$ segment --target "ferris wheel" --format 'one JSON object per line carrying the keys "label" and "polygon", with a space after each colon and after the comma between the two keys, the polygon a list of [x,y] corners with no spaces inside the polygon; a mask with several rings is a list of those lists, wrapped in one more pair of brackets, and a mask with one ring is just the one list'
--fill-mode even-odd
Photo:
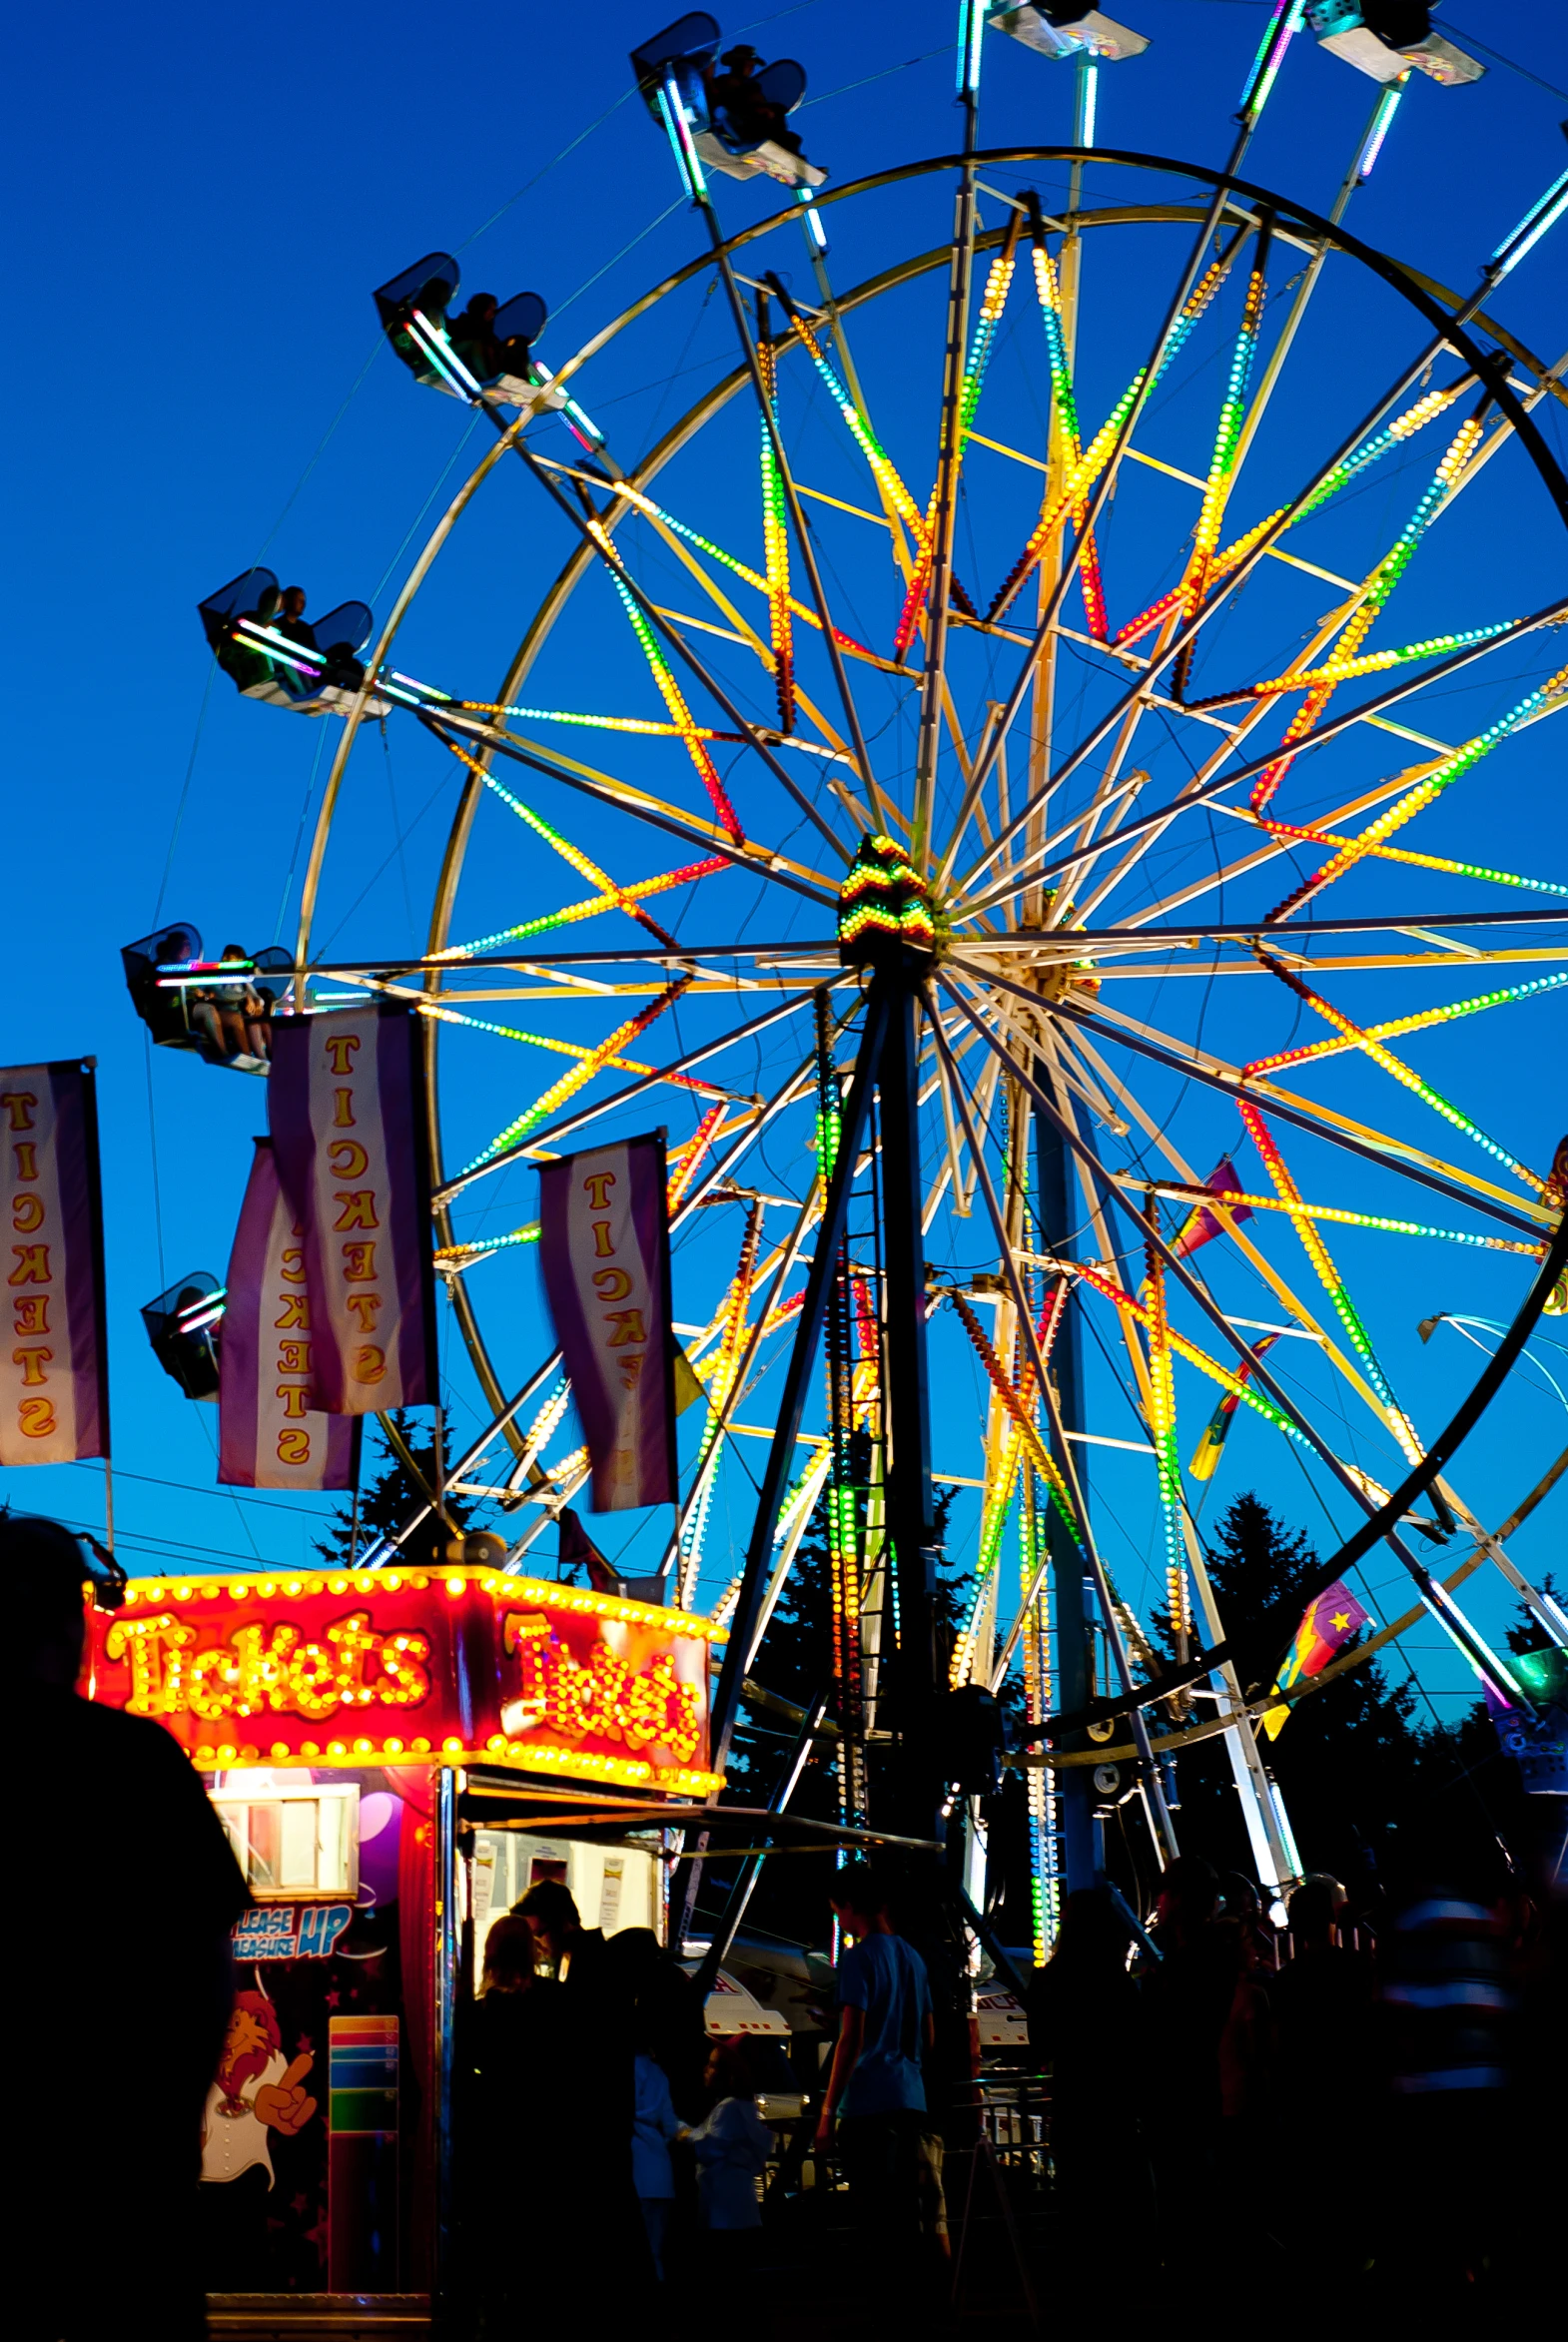
{"label": "ferris wheel", "polygon": [[[692,258],[548,366],[545,298],[460,301],[457,262],[431,252],[378,289],[383,326],[414,380],[495,425],[384,620],[314,644],[250,573],[203,608],[236,683],[256,697],[343,719],[306,878],[293,970],[316,1006],[371,993],[415,1004],[430,1052],[437,1252],[483,1432],[447,1450],[445,1487],[496,1506],[515,1567],[587,1479],[565,1380],[537,1313],[532,1167],[584,1140],[667,1126],[676,1311],[692,1408],[677,1519],[642,1527],[628,1571],[731,1620],[721,1733],[819,1498],[829,1496],[842,1808],[861,1823],[879,1703],[942,1683],[993,1689],[1018,1664],[1034,1722],[1160,1672],[1152,1606],[1162,1603],[1178,1660],[1224,1639],[1193,1517],[1230,1417],[1285,1449],[1352,1515],[1374,1514],[1431,1435],[1400,1399],[1403,1259],[1443,1247],[1445,1287],[1511,1314],[1563,1217],[1565,1171],[1423,1068],[1430,1036],[1533,1018],[1543,1064],[1562,1048],[1564,882],[1532,866],[1530,729],[1568,707],[1568,488],[1537,418],[1563,383],[1496,315],[1501,282],[1567,203],[1560,181],[1497,249],[1477,291],[1450,291],[1358,242],[1346,218],[1416,73],[1452,84],[1478,70],[1428,29],[1396,46],[1374,7],[1315,11],[1325,43],[1367,74],[1369,117],[1326,214],[1246,178],[1245,153],[1304,12],[1281,0],[1247,78],[1233,151],[1216,167],[1096,145],[1097,73],[1148,45],[1095,10],[965,5],[958,42],[959,148],[831,183],[787,127],[806,81],[687,16],[632,54],[641,93],[692,210]],[[358,780],[382,724],[410,729],[449,812],[427,887],[424,954],[332,959],[316,943],[360,879]],[[1438,1577],[1465,1556],[1489,1556],[1560,1640],[1568,1630],[1447,1478],[1387,1544],[1477,1673],[1499,1664]],[[1040,1943],[1117,1765],[1030,1774]],[[1040,71],[1030,48],[1077,72],[1073,143],[986,149],[980,71]],[[914,1648],[937,1535],[932,1472],[965,1461],[975,1599],[953,1650]],[[1280,1885],[1300,1868],[1233,1670],[1213,1682],[1261,1873]],[[1132,1781],[1166,1855],[1177,1844],[1150,1731],[1135,1709]],[[776,185],[778,205],[735,229],[719,217],[731,180]],[[470,604],[473,662],[428,663]],[[1113,1554],[1097,1494],[1107,1472],[1130,1528]],[[497,548],[524,527],[537,588]]]}

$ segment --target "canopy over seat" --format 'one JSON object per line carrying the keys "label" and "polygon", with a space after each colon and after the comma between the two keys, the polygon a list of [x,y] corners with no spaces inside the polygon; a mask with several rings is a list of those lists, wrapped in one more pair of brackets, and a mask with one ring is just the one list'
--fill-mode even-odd
{"label": "canopy over seat", "polygon": [[492,295],[474,295],[463,312],[452,311],[461,275],[454,258],[432,252],[402,271],[373,294],[388,342],[418,383],[470,403],[476,398],[500,407],[561,406],[566,399],[532,378],[531,346],[542,333],[548,313],[542,296],[526,291],[497,306]]}
{"label": "canopy over seat", "polygon": [[121,949],[122,964],[133,1005],[158,1045],[197,1051],[206,1062],[230,1070],[266,1076],[270,1069],[270,1035],[273,1016],[286,999],[293,965],[291,953],[278,945],[249,954],[232,944],[218,961],[203,960],[201,935],[191,924],[175,922]]}
{"label": "canopy over seat", "polygon": [[178,1279],[166,1291],[140,1309],[155,1356],[189,1399],[214,1403],[218,1397],[221,1327],[226,1301],[225,1288],[213,1273],[198,1269]]}
{"label": "canopy over seat", "polygon": [[683,16],[631,52],[631,61],[641,94],[655,120],[673,137],[674,125],[666,118],[672,102],[681,106],[693,146],[704,167],[742,180],[763,174],[788,188],[816,188],[828,175],[799,153],[800,141],[784,127],[786,117],[798,107],[806,91],[806,71],[797,61],[784,59],[764,65],[749,44],[739,44],[719,57],[720,32],[716,19],[704,11]]}
{"label": "canopy over seat", "polygon": [[[247,570],[198,604],[205,636],[219,664],[243,695],[304,714],[344,713],[363,688],[364,672],[357,655],[371,639],[375,621],[370,606],[360,601],[344,602],[318,620],[309,621],[284,607],[291,589],[281,589],[275,573],[257,566]],[[390,703],[374,696],[367,702],[366,713],[378,718],[390,711]]]}

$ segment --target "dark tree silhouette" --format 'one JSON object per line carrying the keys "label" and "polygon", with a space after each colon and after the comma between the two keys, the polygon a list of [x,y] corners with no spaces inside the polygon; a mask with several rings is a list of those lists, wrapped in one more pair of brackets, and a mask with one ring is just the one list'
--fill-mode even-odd
{"label": "dark tree silhouette", "polygon": [[[1277,1740],[1258,1744],[1279,1785],[1305,1868],[1330,1871],[1353,1887],[1397,1856],[1399,1831],[1410,1826],[1423,1740],[1411,1722],[1416,1697],[1406,1684],[1390,1686],[1380,1661],[1371,1661],[1295,1707]],[[1277,1604],[1293,1607],[1319,1559],[1304,1532],[1290,1530],[1251,1492],[1232,1500],[1205,1555],[1226,1636],[1244,1642]],[[1220,1868],[1252,1873],[1252,1861],[1227,1756],[1218,1738],[1182,1756],[1178,1769],[1180,1804],[1176,1820],[1183,1852],[1205,1855]],[[1169,1620],[1157,1612],[1157,1622],[1170,1647]]]}
{"label": "dark tree silhouette", "polygon": [[[379,1426],[380,1467],[368,1475],[363,1469],[357,1550],[362,1558],[382,1533],[395,1532],[426,1499],[425,1493],[398,1458]],[[402,1557],[412,1567],[435,1569],[442,1563],[448,1532],[432,1514],[415,1529],[399,1550]],[[406,1411],[398,1410],[391,1417],[428,1483],[433,1484],[435,1466],[433,1432],[422,1430]],[[353,1503],[335,1512],[328,1539],[315,1548],[330,1567],[348,1566],[353,1545]],[[465,1528],[473,1507],[448,1495],[447,1508],[454,1521]]]}
{"label": "dark tree silhouette", "polygon": [[[1554,1847],[1560,1851],[1561,1825],[1556,1798],[1527,1794],[1514,1761],[1503,1754],[1492,1719],[1483,1698],[1455,1722],[1438,1724],[1424,1737],[1420,1762],[1422,1802],[1419,1830],[1409,1847],[1410,1867],[1462,1884],[1489,1896],[1499,1892],[1509,1869],[1530,1879]],[[1551,1638],[1521,1601],[1505,1636],[1508,1651],[1520,1655],[1552,1648]],[[1554,1574],[1547,1572],[1542,1589],[1560,1603],[1563,1599]]]}

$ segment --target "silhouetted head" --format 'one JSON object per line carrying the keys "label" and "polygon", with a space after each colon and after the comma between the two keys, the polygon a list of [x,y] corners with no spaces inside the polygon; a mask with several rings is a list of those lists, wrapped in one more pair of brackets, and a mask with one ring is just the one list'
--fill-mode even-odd
{"label": "silhouetted head", "polygon": [[558,1961],[582,1930],[580,1915],[571,1894],[562,1882],[542,1881],[531,1887],[513,1908],[514,1914],[521,1917],[531,1931],[537,1948],[549,1959]]}
{"label": "silhouetted head", "polygon": [[283,589],[280,599],[280,605],[284,613],[291,618],[299,618],[303,615],[307,605],[307,595],[305,589],[298,585],[291,585]]}
{"label": "silhouetted head", "polygon": [[85,1639],[84,1582],[90,1573],[78,1540],[62,1524],[43,1518],[0,1513],[0,1586],[4,1587],[13,1634],[19,1634],[21,1670],[24,1681],[69,1689],[79,1676]]}
{"label": "silhouetted head", "polygon": [[752,73],[761,63],[760,53],[751,45],[742,43],[735,46],[723,54],[722,63],[732,72],[744,75]]}
{"label": "silhouetted head", "polygon": [[496,313],[499,306],[497,297],[487,293],[479,293],[472,296],[467,306],[466,315],[477,324],[487,325]]}
{"label": "silhouetted head", "polygon": [[525,1918],[508,1913],[493,1923],[486,1937],[483,1957],[483,1979],[486,1992],[516,1992],[528,1989],[533,1982],[537,1955],[537,1946],[533,1932]]}
{"label": "silhouetted head", "polygon": [[1098,1887],[1074,1890],[1066,1897],[1051,1964],[1075,1969],[1125,1970],[1131,1932],[1107,1889]]}
{"label": "silhouetted head", "polygon": [[733,2097],[746,2098],[756,2095],[756,2076],[751,2044],[745,2036],[737,2034],[715,2040],[709,2050],[705,2068],[705,2080],[717,2098]]}
{"label": "silhouetted head", "polygon": [[888,1904],[886,1889],[870,1866],[864,1863],[853,1863],[835,1873],[829,1886],[829,1900],[845,1931],[859,1939],[878,1932],[878,1923],[886,1916]]}
{"label": "silhouetted head", "polygon": [[1232,1872],[1222,1875],[1219,1881],[1225,1916],[1250,1927],[1258,1922],[1260,1903],[1257,1888],[1244,1875]]}
{"label": "silhouetted head", "polygon": [[1161,1923],[1181,1933],[1201,1929],[1214,1918],[1218,1904],[1218,1878],[1213,1866],[1201,1857],[1181,1856],[1171,1863],[1162,1877],[1158,1905],[1158,1916]]}
{"label": "silhouetted head", "polygon": [[242,961],[249,957],[244,947],[235,942],[224,946],[222,951],[221,958],[223,962]]}
{"label": "silhouetted head", "polygon": [[1346,1905],[1345,1891],[1337,1881],[1326,1875],[1314,1874],[1307,1877],[1292,1893],[1288,1902],[1288,1923],[1294,1951],[1325,1948],[1332,1945],[1338,1914]]}

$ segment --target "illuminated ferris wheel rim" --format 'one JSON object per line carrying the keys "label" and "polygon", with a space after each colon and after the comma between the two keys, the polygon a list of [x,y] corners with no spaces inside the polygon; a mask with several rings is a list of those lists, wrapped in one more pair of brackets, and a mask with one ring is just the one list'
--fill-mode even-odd
{"label": "illuminated ferris wheel rim", "polygon": [[[1420,314],[1473,375],[1485,359],[1452,314],[1468,308],[1468,322],[1493,337],[1536,381],[1533,394],[1568,399],[1550,370],[1476,309],[1399,264],[1388,261],[1319,216],[1238,178],[1195,166],[1117,150],[1029,147],[987,150],[968,159],[976,170],[1025,163],[1103,164],[1172,174],[1226,192],[1220,222],[1253,228],[1265,207],[1277,217],[1281,239],[1313,254],[1333,250],[1364,263]],[[401,621],[462,510],[530,417],[524,416],[502,434],[461,488],[424,547],[383,634],[339,749],[318,829],[302,914],[299,962],[307,963],[309,931],[336,795],[374,677],[385,664]],[[748,382],[743,365],[712,386],[629,472],[610,480],[604,527],[612,531],[636,506],[612,493],[616,485],[642,489]],[[510,702],[578,582],[597,557],[584,539],[547,588],[497,694],[500,705]],[[448,839],[432,911],[428,953],[444,951],[481,780],[469,774]],[[711,250],[668,277],[593,336],[554,379],[563,385],[622,331],[664,299],[716,266]],[[1205,217],[1204,207],[1168,204],[1104,206],[1049,220],[1053,230],[1159,224],[1187,225]],[[941,268],[950,259],[950,244],[902,260],[833,299],[835,310],[846,315]],[[1521,436],[1560,513],[1568,521],[1568,489],[1515,392],[1503,382],[1495,401]],[[505,1403],[463,1283],[453,1279],[454,1299],[473,1365],[498,1415]],[[962,169],[966,158],[946,155],[869,177],[820,198],[822,204],[864,195],[915,177]],[[792,209],[738,232],[723,243],[727,255],[799,217]],[[997,229],[976,234],[975,251],[995,250],[1007,232]],[[426,995],[442,991],[444,970],[424,968]],[[435,1086],[431,1085],[432,1138],[438,1164],[440,1144]],[[794,329],[773,337],[779,355],[802,341]],[[488,766],[494,747],[475,741],[476,760]],[[427,1027],[432,1067],[437,1043],[432,1018]],[[450,1236],[446,1202],[441,1203],[441,1233]],[[744,944],[731,947],[737,960],[747,956]]]}
{"label": "illuminated ferris wheel rim", "polygon": [[[1319,214],[1256,184],[1208,166],[1124,150],[1050,144],[981,150],[969,160],[975,170],[1052,162],[1164,173],[1226,192],[1226,217],[1235,225],[1254,225],[1260,210],[1296,227],[1281,234],[1313,254],[1331,249],[1359,262],[1414,308],[1473,373],[1482,368],[1485,356],[1454,316],[1465,310],[1467,325],[1487,335],[1535,378],[1536,395],[1549,395],[1568,408],[1568,389],[1556,371],[1475,303],[1369,246]],[[302,895],[295,958],[308,967],[312,929],[339,790],[372,694],[408,610],[467,504],[536,414],[529,409],[498,435],[449,503],[415,559],[366,667],[366,685],[349,709],[317,823]],[[596,563],[592,545],[582,540],[547,587],[499,686],[496,703],[505,705],[522,682],[579,579]],[[740,364],[710,387],[619,482],[643,490],[706,423],[748,386],[747,368]],[[561,389],[626,329],[717,264],[711,249],[662,279],[600,328],[554,374]],[[1520,436],[1564,523],[1568,527],[1568,481],[1507,380],[1496,383],[1495,401]],[[1100,206],[1052,217],[1051,226],[1079,231],[1128,225],[1191,223],[1206,216],[1202,207],[1168,204]],[[893,264],[833,298],[837,312],[848,314],[941,268],[951,258],[950,242]],[[818,210],[919,178],[965,169],[966,157],[951,153],[896,167],[813,195]],[[443,951],[461,863],[460,836],[475,793],[469,788],[454,823],[431,915],[428,953]],[[721,244],[725,257],[801,219],[793,206],[734,232]],[[636,507],[619,499],[606,510],[605,526],[612,532]],[[1001,227],[976,234],[975,252],[996,250],[1007,232]],[[773,338],[778,355],[804,345],[793,324]],[[439,974],[431,970],[426,990],[440,990]]]}

